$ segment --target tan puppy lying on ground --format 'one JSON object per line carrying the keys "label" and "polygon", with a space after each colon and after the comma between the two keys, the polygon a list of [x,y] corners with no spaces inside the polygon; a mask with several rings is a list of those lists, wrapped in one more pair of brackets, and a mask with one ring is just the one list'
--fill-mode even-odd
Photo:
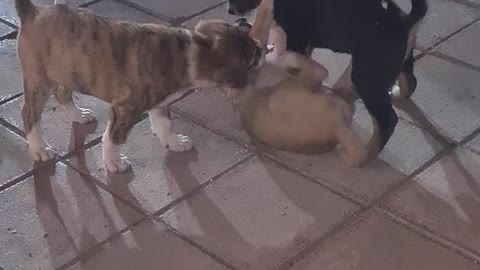
{"label": "tan puppy lying on ground", "polygon": [[205,21],[198,24],[195,31],[152,24],[136,24],[116,21],[95,15],[88,10],[70,8],[63,4],[45,8],[36,7],[28,0],[16,0],[16,8],[21,21],[21,26],[18,37],[18,53],[23,72],[25,104],[21,110],[30,149],[35,159],[45,161],[53,157],[52,150],[42,137],[40,123],[42,110],[52,91],[72,121],[82,123],[90,122],[95,118],[90,110],[77,108],[72,99],[72,89],[111,103],[110,120],[103,137],[103,160],[109,172],[123,172],[131,165],[119,152],[120,146],[125,143],[129,131],[144,113],[148,111],[153,129],[163,146],[177,152],[187,151],[192,148],[192,141],[186,136],[173,133],[170,126],[168,105],[193,88],[216,86],[231,88],[244,88],[247,84],[247,70],[257,64],[264,49],[248,35],[248,31],[221,21]]}
{"label": "tan puppy lying on ground", "polygon": [[[328,151],[336,146],[341,159],[350,166],[358,166],[367,159],[367,151],[357,135],[352,131],[351,126],[354,110],[354,93],[351,85],[340,86],[332,91],[321,85],[322,81],[328,76],[328,71],[318,63],[302,55],[286,51],[273,61],[268,61],[258,69],[251,70],[249,87],[242,91],[234,98],[236,107],[240,112],[240,118],[246,130],[254,137],[264,143],[273,147],[294,152],[309,153],[318,153]],[[259,8],[250,34],[262,42],[266,42],[268,38],[268,31],[263,31],[272,19],[274,14],[270,10],[269,5],[273,5],[273,0],[263,0]],[[246,21],[236,23],[245,25]]]}

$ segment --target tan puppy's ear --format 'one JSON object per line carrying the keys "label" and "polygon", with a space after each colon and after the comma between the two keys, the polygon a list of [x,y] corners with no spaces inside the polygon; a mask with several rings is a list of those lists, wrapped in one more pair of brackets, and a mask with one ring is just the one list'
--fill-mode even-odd
{"label": "tan puppy's ear", "polygon": [[240,18],[235,21],[234,25],[242,31],[249,33],[252,28],[252,24],[247,21],[248,20],[244,18]]}

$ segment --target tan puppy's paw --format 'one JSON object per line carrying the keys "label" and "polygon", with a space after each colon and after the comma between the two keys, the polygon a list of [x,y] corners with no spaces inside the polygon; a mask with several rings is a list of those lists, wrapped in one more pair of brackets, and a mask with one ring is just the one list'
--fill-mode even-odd
{"label": "tan puppy's paw", "polygon": [[107,158],[104,160],[104,164],[109,173],[122,173],[126,171],[131,167],[131,163],[129,162],[127,157],[123,155],[119,155],[118,157],[110,159],[111,158]]}
{"label": "tan puppy's paw", "polygon": [[95,121],[95,117],[93,111],[86,109],[75,107],[65,107],[66,111],[69,118],[72,122],[74,122],[82,124],[86,124]]}
{"label": "tan puppy's paw", "polygon": [[193,141],[187,136],[180,134],[172,134],[166,138],[164,147],[172,151],[177,152],[185,152],[191,150],[193,147]]}
{"label": "tan puppy's paw", "polygon": [[360,167],[366,162],[368,158],[368,154],[363,144],[359,140],[356,142],[352,142],[348,144],[343,144],[339,143],[336,148],[338,155],[342,161],[346,164],[351,167]]}

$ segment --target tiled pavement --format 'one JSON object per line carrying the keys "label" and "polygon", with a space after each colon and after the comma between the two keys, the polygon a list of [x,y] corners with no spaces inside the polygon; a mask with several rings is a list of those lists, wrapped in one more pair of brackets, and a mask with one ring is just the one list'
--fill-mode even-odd
{"label": "tiled pavement", "polygon": [[[402,118],[394,136],[379,159],[362,169],[349,169],[341,164],[334,153],[316,156],[302,156],[266,149],[250,143],[231,108],[216,90],[205,90],[191,95],[174,104],[174,125],[176,130],[191,135],[196,145],[195,150],[182,155],[165,152],[151,133],[146,119],[134,128],[125,150],[134,165],[132,172],[122,175],[107,175],[100,165],[100,136],[107,120],[106,105],[95,100],[79,96],[78,103],[96,111],[98,123],[85,126],[69,124],[53,99],[45,110],[43,125],[46,137],[57,151],[58,157],[53,163],[33,165],[20,127],[21,81],[13,37],[18,24],[13,7],[13,0],[0,0],[0,269],[123,269],[214,270],[218,269],[369,270],[433,270],[480,269],[480,91],[480,2],[476,0],[430,0],[431,10],[419,36],[417,69],[419,87],[412,100],[395,104]],[[226,13],[222,0],[102,0],[98,1],[72,0],[68,4],[85,6],[105,15],[127,20],[192,25],[200,18],[222,18],[233,21]],[[316,57],[331,69],[333,79],[348,59],[321,50]],[[359,105],[354,127],[366,139],[371,127],[364,109]],[[410,0],[399,0],[407,9]]]}

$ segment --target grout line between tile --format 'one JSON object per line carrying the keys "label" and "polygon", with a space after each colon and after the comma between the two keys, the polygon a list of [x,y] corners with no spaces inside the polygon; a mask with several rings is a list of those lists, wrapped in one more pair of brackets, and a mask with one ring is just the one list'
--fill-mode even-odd
{"label": "grout line between tile", "polygon": [[26,179],[32,176],[33,176],[34,172],[32,169],[24,174],[12,180],[7,182],[4,184],[0,186],[0,194],[4,192],[6,190],[22,182]]}
{"label": "grout line between tile", "polygon": [[2,23],[14,29],[19,29],[17,28],[19,27],[14,24],[2,18],[0,18],[0,23]]}
{"label": "grout line between tile", "polygon": [[55,158],[46,162],[39,162],[34,164],[34,168],[20,176],[17,177],[11,180],[0,186],[0,193],[6,190],[7,189],[12,187],[24,181],[35,174],[38,171],[49,167],[50,166],[56,166],[57,162],[58,164],[60,160],[59,155],[55,154]]}
{"label": "grout line between tile", "polygon": [[457,30],[453,32],[445,37],[441,39],[426,49],[427,52],[434,50],[453,37],[459,33],[463,31],[472,25],[480,21],[480,17],[478,17],[478,18],[467,24],[461,27]]}
{"label": "grout line between tile", "polygon": [[21,130],[12,124],[10,123],[6,120],[0,117],[0,126],[4,126],[6,128],[10,131],[21,137],[25,139],[25,134],[23,130]]}
{"label": "grout line between tile", "polygon": [[132,208],[137,212],[143,216],[147,218],[147,214],[138,206],[126,199],[119,195],[112,189],[106,184],[98,180],[98,179],[91,175],[78,169],[74,166],[67,160],[62,160],[61,163],[64,164],[89,181],[92,182],[108,193],[112,195],[115,199],[117,199],[131,208]]}
{"label": "grout line between tile", "polygon": [[113,234],[109,237],[103,241],[102,241],[90,249],[84,252],[78,256],[68,262],[57,268],[55,269],[58,270],[66,270],[74,265],[87,259],[94,255],[100,251],[106,246],[110,243],[114,242],[119,239],[122,235],[130,231],[131,231],[132,228],[136,227],[142,223],[148,221],[148,218],[144,217],[139,220],[135,222],[134,222],[125,228]]}
{"label": "grout line between tile", "polygon": [[440,246],[449,250],[466,259],[475,263],[476,264],[480,264],[480,255],[473,250],[467,247],[462,244],[455,241],[442,236],[435,232],[425,226],[420,225],[410,220],[399,213],[395,213],[383,208],[375,206],[372,210],[381,216],[382,216],[422,238],[435,243]]}
{"label": "grout line between tile", "polygon": [[18,31],[14,30],[16,31],[13,31],[2,36],[0,36],[0,41],[8,40],[12,40],[16,39]]}
{"label": "grout line between tile", "polygon": [[287,270],[293,267],[299,263],[309,255],[313,252],[327,240],[341,232],[347,227],[359,220],[363,215],[367,213],[369,209],[366,207],[362,207],[354,212],[348,215],[339,223],[335,225],[328,231],[318,239],[312,242],[312,244],[301,250],[296,254],[289,259],[280,264],[275,268],[278,270]]}
{"label": "grout line between tile", "polygon": [[79,7],[84,8],[98,3],[104,1],[102,0],[92,0],[94,1],[90,1],[86,3],[79,5]]}
{"label": "grout line between tile", "polygon": [[223,265],[224,266],[232,270],[241,270],[235,266],[209,250],[200,244],[184,235],[180,232],[161,219],[158,219],[161,223],[165,225],[170,232],[174,234],[178,237],[192,246],[196,247],[198,249],[203,253],[207,255]]}
{"label": "grout line between tile", "polygon": [[274,163],[292,172],[305,178],[309,181],[315,183],[313,184],[319,185],[330,192],[331,192],[338,196],[359,206],[365,207],[369,204],[367,199],[362,198],[354,194],[352,194],[347,191],[342,190],[335,186],[328,183],[327,182],[312,176],[311,175],[292,165],[285,161],[284,161],[268,152],[259,152],[258,155],[265,158]]}
{"label": "grout line between tile", "polygon": [[175,207],[184,201],[194,196],[205,189],[208,186],[215,182],[222,177],[230,173],[236,169],[254,158],[255,154],[252,153],[247,155],[247,156],[236,163],[227,168],[223,171],[211,178],[211,179],[200,184],[189,192],[175,200],[166,206],[151,214],[152,217],[159,217]]}
{"label": "grout line between tile", "polygon": [[456,65],[475,71],[480,72],[480,67],[469,63],[459,59],[440,52],[438,51],[431,51],[426,53],[426,55],[432,56],[443,60],[445,60]]}
{"label": "grout line between tile", "polygon": [[4,100],[0,100],[0,105],[2,105],[6,103],[10,102],[19,97],[23,96],[23,93],[18,93],[14,95],[12,95],[12,96],[5,99]]}

